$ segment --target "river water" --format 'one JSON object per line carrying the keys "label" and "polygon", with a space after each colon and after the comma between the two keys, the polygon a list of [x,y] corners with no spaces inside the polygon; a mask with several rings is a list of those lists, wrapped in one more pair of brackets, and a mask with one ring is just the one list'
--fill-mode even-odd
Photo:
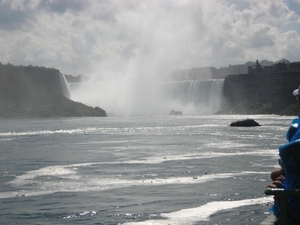
{"label": "river water", "polygon": [[[278,147],[285,142],[285,133],[293,117],[270,115],[220,115],[208,116],[186,115],[181,116],[157,115],[147,116],[94,118],[19,119],[0,121],[0,224],[148,224],[170,224],[174,225],[191,224],[260,224],[269,214],[269,209],[272,204],[272,197],[264,196],[264,189],[270,181],[269,177],[270,171],[277,167]],[[263,126],[257,127],[229,127],[230,122],[251,117]]]}

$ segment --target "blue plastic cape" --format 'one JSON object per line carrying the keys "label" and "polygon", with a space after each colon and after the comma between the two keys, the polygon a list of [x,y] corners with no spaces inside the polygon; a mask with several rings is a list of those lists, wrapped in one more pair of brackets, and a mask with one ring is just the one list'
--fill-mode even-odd
{"label": "blue plastic cape", "polygon": [[290,126],[289,129],[286,134],[286,138],[289,142],[294,141],[298,139],[300,139],[300,124],[299,126],[300,120],[300,115],[292,121]]}
{"label": "blue plastic cape", "polygon": [[[300,189],[300,139],[296,140],[280,146],[279,149],[279,155],[281,159],[282,163],[282,167],[284,168],[285,172],[285,178],[286,178],[283,182],[284,189]],[[300,197],[296,196],[287,196],[287,203],[288,206],[287,211],[287,216],[289,224],[294,223],[300,224]],[[277,218],[280,218],[280,210],[278,205],[278,201],[276,201],[277,196],[275,196],[275,202],[272,210]]]}

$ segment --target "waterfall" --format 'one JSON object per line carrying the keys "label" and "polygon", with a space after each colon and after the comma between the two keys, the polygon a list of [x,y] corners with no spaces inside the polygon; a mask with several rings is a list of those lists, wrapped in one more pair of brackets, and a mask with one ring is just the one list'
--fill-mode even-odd
{"label": "waterfall", "polygon": [[60,82],[62,91],[62,94],[66,97],[70,99],[71,92],[70,89],[69,85],[65,77],[62,73],[59,73]]}
{"label": "waterfall", "polygon": [[209,80],[182,81],[172,82],[171,89],[171,94],[173,99],[179,101],[183,106],[188,105],[193,105],[198,113],[211,114],[215,113],[222,108],[222,101],[223,91],[224,79],[211,79]]}
{"label": "waterfall", "polygon": [[170,110],[181,111],[185,114],[213,114],[221,110],[222,104],[222,98],[224,79],[188,81],[149,82],[130,80],[125,79],[116,81],[108,82],[103,81],[99,82],[88,82],[72,83],[70,84],[72,92],[71,93],[72,100],[80,102],[93,107],[98,106],[104,109],[109,113],[116,115],[150,115],[169,114]]}

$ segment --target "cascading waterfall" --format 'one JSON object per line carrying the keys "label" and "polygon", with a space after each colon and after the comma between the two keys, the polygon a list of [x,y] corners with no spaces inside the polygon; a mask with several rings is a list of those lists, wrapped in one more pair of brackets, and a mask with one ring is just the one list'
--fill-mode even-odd
{"label": "cascading waterfall", "polygon": [[215,113],[221,109],[222,105],[222,96],[223,91],[224,79],[209,79],[211,80],[206,80],[184,81],[180,81],[172,82],[171,88],[171,92],[174,99],[180,102],[183,106],[188,105],[193,105],[198,113],[211,114]]}
{"label": "cascading waterfall", "polygon": [[70,99],[71,95],[70,87],[68,83],[68,82],[65,77],[62,73],[59,73],[60,82],[62,90],[62,94],[66,97]]}

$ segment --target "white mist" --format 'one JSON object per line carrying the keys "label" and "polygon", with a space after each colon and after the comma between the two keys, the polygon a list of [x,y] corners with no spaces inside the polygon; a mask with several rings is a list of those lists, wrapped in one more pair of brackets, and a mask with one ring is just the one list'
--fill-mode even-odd
{"label": "white mist", "polygon": [[[109,23],[113,23],[113,30],[108,26],[103,27],[106,39],[99,40],[103,45],[94,45],[92,49],[93,54],[100,60],[91,67],[92,73],[86,74],[90,79],[79,85],[72,85],[72,100],[78,101],[88,105],[102,107],[108,114],[123,115],[136,115],[167,114],[172,110],[181,110],[185,113],[195,113],[194,104],[183,104],[170,98],[169,92],[162,80],[168,80],[169,73],[177,69],[184,69],[202,65],[202,58],[209,54],[203,41],[208,38],[206,34],[207,28],[204,22],[206,2],[198,1],[188,1],[175,0],[157,1],[132,1],[128,2],[112,1],[110,6],[116,7]],[[99,37],[93,37],[98,40]]]}

